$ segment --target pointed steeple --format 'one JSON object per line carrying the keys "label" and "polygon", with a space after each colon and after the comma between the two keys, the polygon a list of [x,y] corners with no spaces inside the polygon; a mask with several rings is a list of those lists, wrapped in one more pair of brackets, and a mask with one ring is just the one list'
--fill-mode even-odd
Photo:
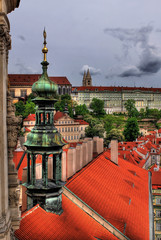
{"label": "pointed steeple", "polygon": [[91,78],[90,72],[88,67],[86,78],[92,79]]}
{"label": "pointed steeple", "polygon": [[85,86],[86,73],[86,71],[84,71],[83,79],[82,82],[82,86]]}
{"label": "pointed steeple", "polygon": [[83,86],[92,86],[92,80],[91,75],[89,70],[88,68],[87,73],[85,79],[83,78],[84,83]]}

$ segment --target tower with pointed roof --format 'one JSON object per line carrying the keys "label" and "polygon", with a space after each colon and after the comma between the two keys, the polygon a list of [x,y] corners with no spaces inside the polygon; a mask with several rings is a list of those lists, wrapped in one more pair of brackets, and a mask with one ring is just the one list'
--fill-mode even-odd
{"label": "tower with pointed roof", "polygon": [[[62,147],[65,143],[60,135],[54,125],[54,104],[57,100],[56,101],[56,97],[58,86],[48,78],[47,67],[49,64],[46,57],[48,50],[46,46],[46,33],[44,29],[44,47],[42,51],[44,55],[44,59],[42,63],[43,72],[41,76],[38,81],[33,84],[32,88],[32,92],[36,94],[36,98],[32,100],[36,103],[36,119],[35,126],[27,136],[27,140],[24,145],[27,149],[27,182],[23,184],[27,189],[27,208],[29,209],[38,204],[44,209],[49,212],[52,212],[58,214],[62,214],[62,187],[65,183],[61,181],[61,161]],[[42,179],[36,179],[36,175],[35,170],[36,159],[38,155],[41,155],[42,161]],[[53,157],[53,179],[48,179],[48,161],[49,155]]]}
{"label": "tower with pointed roof", "polygon": [[86,74],[85,70],[84,73],[82,83],[83,86],[92,86],[92,80],[89,69],[88,69]]}

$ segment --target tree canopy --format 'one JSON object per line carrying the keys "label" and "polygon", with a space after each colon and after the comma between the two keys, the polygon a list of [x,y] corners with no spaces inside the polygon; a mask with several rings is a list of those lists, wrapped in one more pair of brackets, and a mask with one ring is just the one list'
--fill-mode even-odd
{"label": "tree canopy", "polygon": [[126,121],[125,127],[123,133],[126,141],[132,141],[136,140],[137,136],[138,138],[139,132],[139,128],[137,120],[135,117],[131,117],[133,118],[128,118],[127,123]]}
{"label": "tree canopy", "polygon": [[32,99],[34,98],[33,94],[30,94],[27,99],[26,102],[24,102],[21,100],[16,103],[15,104],[16,111],[15,114],[16,116],[20,115],[24,118],[23,119],[27,117],[30,113],[33,114],[35,113],[35,105],[33,101],[32,103]]}
{"label": "tree canopy", "polygon": [[139,113],[135,106],[135,100],[131,99],[129,99],[124,103],[126,104],[124,104],[129,117],[138,117],[139,115]]}
{"label": "tree canopy", "polygon": [[106,114],[105,110],[104,109],[104,101],[96,98],[93,98],[91,104],[90,103],[90,107],[93,111],[93,114],[97,116],[98,117],[100,117]]}

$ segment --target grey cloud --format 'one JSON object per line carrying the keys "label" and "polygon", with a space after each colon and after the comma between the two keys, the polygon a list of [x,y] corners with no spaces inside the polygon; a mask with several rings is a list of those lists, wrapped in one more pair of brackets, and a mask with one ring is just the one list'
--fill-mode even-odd
{"label": "grey cloud", "polygon": [[97,69],[93,67],[91,67],[87,65],[83,65],[82,69],[80,70],[80,74],[83,75],[85,70],[86,71],[89,69],[91,76],[93,75],[97,75],[101,74],[101,70],[99,69]]}
{"label": "grey cloud", "polygon": [[23,41],[25,41],[26,40],[24,36],[22,35],[18,35],[18,38]]}
{"label": "grey cloud", "polygon": [[142,76],[143,73],[135,66],[128,66],[130,67],[126,67],[122,73],[117,76],[121,77],[138,77]]}
{"label": "grey cloud", "polygon": [[157,53],[156,53],[149,48],[145,48],[143,52],[141,57],[140,64],[139,63],[138,67],[140,70],[141,71],[148,74],[149,73],[157,73],[161,68],[161,56],[157,55]]}
{"label": "grey cloud", "polygon": [[26,66],[22,63],[17,63],[14,65],[18,67],[18,73],[21,74],[36,74],[39,72],[31,67],[27,66]]}
{"label": "grey cloud", "polygon": [[108,28],[105,29],[104,32],[109,34],[114,37],[118,39],[122,42],[122,46],[125,58],[128,55],[130,48],[139,46],[140,52],[139,56],[139,60],[137,64],[132,66],[128,66],[120,73],[116,76],[123,77],[128,77],[132,76],[139,77],[146,75],[157,73],[161,68],[161,55],[159,55],[159,52],[157,47],[149,44],[149,37],[152,31],[153,31],[153,27],[149,25],[147,26],[136,29],[132,28],[131,29],[115,28],[114,29]]}

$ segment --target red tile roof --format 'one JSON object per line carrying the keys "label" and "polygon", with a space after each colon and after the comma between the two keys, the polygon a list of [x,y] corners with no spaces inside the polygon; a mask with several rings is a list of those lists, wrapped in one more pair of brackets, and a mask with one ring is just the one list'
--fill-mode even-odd
{"label": "red tile roof", "polygon": [[52,213],[48,213],[44,210],[38,205],[31,209],[23,215],[21,220],[20,227],[15,233],[16,238],[19,240],[61,240],[92,240],[96,239],[107,240],[116,240],[118,239],[101,225],[82,210],[73,203],[73,202],[63,195],[62,198],[62,207],[64,211],[60,216]]}
{"label": "red tile roof", "polygon": [[153,171],[152,174],[152,186],[155,185],[161,185],[161,171]]}
{"label": "red tile roof", "polygon": [[64,112],[57,111],[54,116],[54,121],[56,121],[66,115],[65,114]]}
{"label": "red tile roof", "polygon": [[136,87],[121,87],[107,86],[109,87],[101,86],[79,86],[81,87],[77,86],[79,87],[72,87],[72,91],[86,91],[84,90],[89,91],[110,91],[114,92],[127,91],[132,91],[136,90],[140,91],[161,92],[161,88],[152,88]]}
{"label": "red tile roof", "polygon": [[161,133],[161,127],[158,131],[158,133]]}
{"label": "red tile roof", "polygon": [[88,125],[90,124],[83,120],[79,120],[77,119],[73,121],[80,123],[78,124],[82,125]]}
{"label": "red tile roof", "polygon": [[26,121],[35,121],[35,114],[30,114],[23,120]]}
{"label": "red tile roof", "polygon": [[[119,166],[118,166],[110,161],[110,155],[107,151],[103,153],[84,168],[80,172],[75,174],[71,180],[70,179],[66,185],[67,189],[68,188],[76,195],[92,208],[99,214],[108,221],[112,223],[117,228],[121,231],[123,231],[118,223],[126,223],[126,228],[125,235],[131,239],[149,240],[149,196],[148,175],[147,171],[132,164],[120,158],[118,162]],[[114,224],[113,220],[117,221]]]}
{"label": "red tile roof", "polygon": [[[16,168],[20,160],[23,155],[24,151],[14,151],[13,154],[13,161],[15,164],[15,166]],[[27,167],[27,156],[26,154],[23,160],[18,171],[18,178],[21,182],[22,180],[22,178],[23,168]],[[42,163],[42,161],[40,156],[39,154],[36,160],[36,163]]]}
{"label": "red tile roof", "polygon": [[[9,77],[10,85],[11,87],[16,86],[32,86],[34,82],[38,81],[39,77],[40,79],[41,74],[10,74],[8,75]],[[71,84],[67,78],[68,77],[50,77],[49,76],[50,80],[59,85],[70,85],[71,87]]]}

